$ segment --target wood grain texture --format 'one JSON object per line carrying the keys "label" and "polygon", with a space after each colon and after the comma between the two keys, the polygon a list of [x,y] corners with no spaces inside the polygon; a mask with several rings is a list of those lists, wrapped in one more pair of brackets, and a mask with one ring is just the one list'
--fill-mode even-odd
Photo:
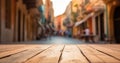
{"label": "wood grain texture", "polygon": [[[30,48],[28,47],[29,48],[25,51],[12,55],[6,58],[1,59],[0,62],[1,63],[22,63],[26,61],[30,58],[35,56],[35,55],[48,48],[49,47],[51,46],[49,45],[48,45],[44,46],[46,45],[42,46],[43,45],[39,46],[41,45],[34,47],[31,46]],[[24,49],[24,48],[23,47],[23,49]]]}
{"label": "wood grain texture", "polygon": [[[119,63],[120,61],[110,56],[98,51],[97,50],[86,45],[87,46],[79,46],[81,50],[82,50],[86,57],[88,57],[88,59],[89,59],[91,63]],[[83,51],[83,49],[84,49],[84,50]]]}
{"label": "wood grain texture", "polygon": [[85,58],[77,47],[76,45],[66,45],[64,50],[63,51],[61,59],[62,60],[58,63],[88,63],[87,59]]}
{"label": "wood grain texture", "polygon": [[0,63],[120,63],[120,45],[116,44],[110,45],[112,44],[85,44],[79,45],[81,44],[71,45],[73,44],[69,45],[61,45],[63,44],[57,45],[43,45],[39,44],[35,45],[30,44],[28,45],[22,44],[24,45],[20,44],[22,45],[0,45],[1,46],[0,49]]}
{"label": "wood grain texture", "polygon": [[60,56],[64,47],[64,45],[56,45],[48,49],[43,52],[32,58],[26,62],[24,63],[58,63]]}
{"label": "wood grain texture", "polygon": [[[120,60],[120,52],[118,51],[113,50],[108,48],[97,46],[99,45],[90,45],[90,46],[99,51],[113,57],[119,60]],[[106,45],[105,44],[105,46],[106,46]],[[112,47],[112,46],[111,45],[111,47]]]}

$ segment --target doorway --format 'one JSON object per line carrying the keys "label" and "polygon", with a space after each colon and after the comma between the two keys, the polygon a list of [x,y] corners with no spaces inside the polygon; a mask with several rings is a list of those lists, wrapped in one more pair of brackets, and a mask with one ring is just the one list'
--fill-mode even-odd
{"label": "doorway", "polygon": [[22,36],[22,41],[26,40],[25,39],[25,14],[23,14],[23,29],[22,27],[23,31],[23,36],[22,34],[23,38]]}
{"label": "doorway", "polygon": [[18,27],[17,25],[18,29],[17,27],[18,35],[17,33],[18,37],[18,40],[20,43],[21,39],[21,12],[22,11],[18,10],[18,23],[17,21]]}
{"label": "doorway", "polygon": [[95,25],[96,29],[96,35],[98,35],[100,40],[103,41],[104,41],[104,35],[105,37],[104,28],[104,13],[101,13],[98,17],[97,15],[95,19],[96,23],[95,21],[96,27]]}
{"label": "doorway", "polygon": [[99,26],[98,19],[98,15],[95,19],[95,21],[96,27],[95,25],[96,29],[96,35],[99,35]]}
{"label": "doorway", "polygon": [[120,6],[119,6],[115,8],[113,20],[114,22],[113,21],[114,25],[114,34],[116,42],[116,43],[120,43]]}
{"label": "doorway", "polygon": [[105,37],[104,28],[104,13],[100,14],[100,40],[104,41],[104,35]]}

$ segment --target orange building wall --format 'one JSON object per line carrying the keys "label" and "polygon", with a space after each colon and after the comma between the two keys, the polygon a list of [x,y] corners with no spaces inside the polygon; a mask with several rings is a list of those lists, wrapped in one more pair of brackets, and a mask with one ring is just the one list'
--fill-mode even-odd
{"label": "orange building wall", "polygon": [[90,30],[90,32],[93,32],[93,27],[92,22],[92,18],[89,18],[88,21],[88,26]]}

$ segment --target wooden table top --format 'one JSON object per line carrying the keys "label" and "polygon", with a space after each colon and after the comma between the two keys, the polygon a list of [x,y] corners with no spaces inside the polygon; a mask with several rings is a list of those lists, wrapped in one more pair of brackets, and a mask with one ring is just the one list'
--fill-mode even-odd
{"label": "wooden table top", "polygon": [[63,44],[57,45],[43,45],[39,44],[35,45],[27,45],[29,44],[25,45],[26,44],[22,45],[22,44],[20,45],[0,45],[0,63],[120,63],[120,45],[116,44],[92,44],[72,45],[61,45]]}

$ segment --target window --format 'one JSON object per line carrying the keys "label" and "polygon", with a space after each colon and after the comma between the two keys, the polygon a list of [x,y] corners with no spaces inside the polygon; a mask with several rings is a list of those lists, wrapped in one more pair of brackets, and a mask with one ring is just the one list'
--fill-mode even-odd
{"label": "window", "polygon": [[6,28],[9,28],[10,30],[11,26],[11,0],[6,0],[5,3],[5,11],[6,15],[5,13],[6,17],[5,15],[6,20],[5,24]]}

